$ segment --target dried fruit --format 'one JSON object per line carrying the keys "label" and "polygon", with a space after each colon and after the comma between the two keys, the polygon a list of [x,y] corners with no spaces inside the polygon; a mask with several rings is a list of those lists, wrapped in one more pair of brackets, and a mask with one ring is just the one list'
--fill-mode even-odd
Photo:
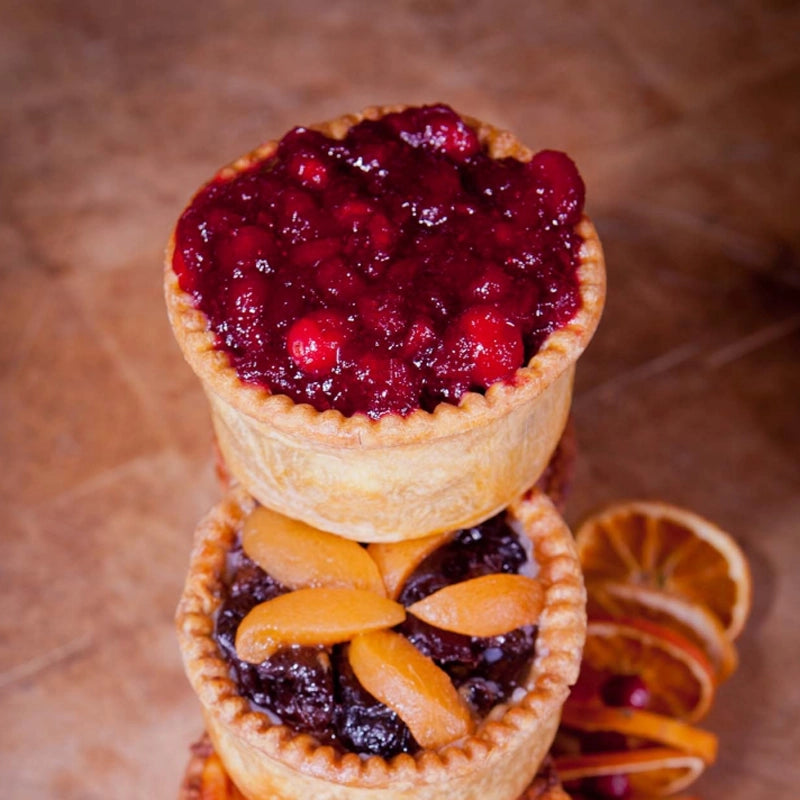
{"label": "dried fruit", "polygon": [[437,748],[471,733],[474,726],[469,710],[450,680],[449,676],[430,659],[421,653],[401,635],[387,630],[381,630],[357,635],[350,644],[349,659],[355,675],[367,691],[394,711],[406,723],[417,742],[424,748]]}
{"label": "dried fruit", "polygon": [[699,650],[684,638],[667,629],[642,621],[590,620],[587,626],[587,637],[580,676],[568,700],[569,704],[591,701],[592,697],[599,703],[599,689],[610,675],[639,675],[646,682],[651,694],[649,710],[660,713],[670,714],[687,721],[697,721],[709,710],[715,691],[712,668]]}
{"label": "dried fruit", "polygon": [[678,791],[692,783],[704,770],[705,764],[702,759],[674,748],[657,747],[614,753],[597,753],[574,756],[559,756],[554,759],[555,769],[564,783],[603,776],[626,775],[635,794],[664,796]]}
{"label": "dried fruit", "polygon": [[367,551],[376,564],[381,575],[389,597],[395,600],[400,593],[407,579],[425,558],[454,536],[454,532],[445,532],[421,538],[389,543],[373,543],[368,546]]}
{"label": "dried fruit", "polygon": [[752,592],[750,571],[743,553],[731,536],[710,522],[689,511],[663,503],[638,501],[621,503],[593,516],[581,525],[576,534],[578,552],[587,582],[609,580],[634,583],[659,589],[705,606],[718,618],[730,639],[734,639],[742,629],[749,612]]}
{"label": "dried fruit", "polygon": [[407,611],[429,624],[445,630],[470,636],[489,637],[503,634],[524,626],[536,624],[544,604],[544,590],[540,582],[524,575],[499,573],[482,576],[447,586],[409,606]]}
{"label": "dried fruit", "polygon": [[358,633],[392,627],[405,620],[405,609],[398,603],[365,590],[357,589],[323,587],[302,589],[281,595],[256,606],[243,619],[237,631],[235,645],[238,658],[251,663],[260,663],[282,647],[294,645],[307,646],[319,645],[326,646],[349,640]]}
{"label": "dried fruit", "polygon": [[618,581],[602,581],[588,586],[589,604],[588,609],[590,616],[610,616],[614,618],[640,618],[670,629],[688,639],[705,653],[714,670],[716,681],[720,683],[732,674],[739,662],[735,646],[726,633],[718,618],[705,606],[669,592],[634,583],[626,583]]}
{"label": "dried fruit", "polygon": [[570,705],[563,708],[561,725],[569,729],[587,732],[613,732],[655,744],[672,747],[700,757],[709,765],[716,759],[718,740],[714,734],[667,716],[636,709],[608,708]]}
{"label": "dried fruit", "polygon": [[248,517],[243,528],[242,543],[245,553],[273,578],[291,589],[326,586],[363,589],[379,595],[385,595],[385,589],[377,566],[365,549],[356,542],[317,529],[259,505]]}

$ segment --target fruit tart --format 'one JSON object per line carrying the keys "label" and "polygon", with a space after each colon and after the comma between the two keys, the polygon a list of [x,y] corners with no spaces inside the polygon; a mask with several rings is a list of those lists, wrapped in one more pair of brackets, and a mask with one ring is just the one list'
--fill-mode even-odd
{"label": "fruit tart", "polygon": [[260,503],[319,528],[363,542],[398,541],[469,526],[498,512],[540,477],[567,421],[575,363],[598,325],[605,296],[604,261],[595,229],[583,212],[584,186],[569,157],[548,149],[534,154],[510,134],[436,104],[423,107],[376,107],[311,127],[295,129],[224,168],[197,193],[177,223],[166,253],[165,295],[176,340],[207,393],[218,444],[230,472]]}
{"label": "fruit tart", "polygon": [[555,735],[563,702],[578,673],[585,632],[585,594],[571,534],[548,498],[536,488],[515,501],[503,512],[471,527],[402,542],[365,544],[321,530],[267,508],[236,485],[197,528],[187,581],[177,613],[178,636],[187,674],[201,702],[208,735],[230,779],[247,800],[306,800],[309,796],[341,800],[432,800],[449,794],[462,800],[515,800],[529,787]]}

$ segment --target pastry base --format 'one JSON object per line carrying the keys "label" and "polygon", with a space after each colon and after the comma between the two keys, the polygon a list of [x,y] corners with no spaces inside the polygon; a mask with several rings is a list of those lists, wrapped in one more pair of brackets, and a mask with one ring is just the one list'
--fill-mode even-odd
{"label": "pastry base", "polygon": [[[191,754],[178,795],[178,800],[245,800],[225,770],[215,751],[206,733],[190,747]],[[550,760],[546,759],[530,784],[516,800],[569,800],[569,796],[563,789]],[[275,800],[265,796],[262,800]]]}

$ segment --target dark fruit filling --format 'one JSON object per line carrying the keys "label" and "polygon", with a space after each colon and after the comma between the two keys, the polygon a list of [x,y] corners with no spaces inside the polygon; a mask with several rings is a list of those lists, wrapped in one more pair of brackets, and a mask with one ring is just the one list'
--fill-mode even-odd
{"label": "dark fruit filling", "polygon": [[446,105],[413,108],[353,126],[342,141],[308,129],[296,127],[280,141],[276,153],[233,177],[218,177],[198,193],[177,224],[173,266],[182,289],[191,295],[241,378],[321,410],[336,408],[347,416],[360,412],[376,418],[388,413],[406,415],[419,407],[430,411],[440,402],[457,403],[466,391],[483,391],[496,381],[509,381],[552,331],[564,325],[580,307],[577,267],[581,240],[574,230],[583,210],[584,185],[572,161],[560,151],[541,151],[526,164],[513,158],[493,159],[483,150],[475,132]]}
{"label": "dark fruit filling", "polygon": [[[215,636],[242,695],[275,715],[297,732],[313,734],[319,741],[347,751],[391,757],[402,752],[412,753],[420,749],[404,722],[390,709],[370,695],[360,684],[349,665],[346,645],[338,645],[328,650],[310,647],[287,647],[258,665],[238,660],[234,646],[237,627],[249,610],[259,603],[288,591],[248,558],[238,545],[230,554],[230,579],[225,597],[217,616]],[[398,630],[447,672],[475,714],[485,715],[494,704],[507,700],[522,681],[535,653],[536,626],[521,628],[504,635],[486,638],[464,636],[435,628],[409,615]],[[528,559],[516,533],[510,528],[502,514],[476,527],[460,531],[453,540],[428,557],[409,578],[399,600],[407,605],[447,585],[486,574],[502,572],[517,573]]]}

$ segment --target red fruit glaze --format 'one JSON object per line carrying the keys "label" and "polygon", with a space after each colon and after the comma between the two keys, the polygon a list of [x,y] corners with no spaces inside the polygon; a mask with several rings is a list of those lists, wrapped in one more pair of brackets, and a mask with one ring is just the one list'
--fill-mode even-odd
{"label": "red fruit glaze", "polygon": [[389,413],[405,415],[419,408],[431,411],[440,402],[457,403],[466,391],[484,391],[496,381],[513,381],[515,371],[529,361],[548,335],[571,319],[580,306],[577,273],[580,238],[573,229],[583,210],[584,185],[573,163],[562,152],[541,151],[527,164],[511,158],[493,159],[482,149],[475,131],[444,104],[410,109],[354,125],[342,141],[299,127],[283,137],[274,154],[231,178],[217,178],[200,191],[178,221],[173,266],[181,286],[208,318],[209,326],[241,378],[322,410],[336,408],[347,416],[361,412],[376,418]]}

